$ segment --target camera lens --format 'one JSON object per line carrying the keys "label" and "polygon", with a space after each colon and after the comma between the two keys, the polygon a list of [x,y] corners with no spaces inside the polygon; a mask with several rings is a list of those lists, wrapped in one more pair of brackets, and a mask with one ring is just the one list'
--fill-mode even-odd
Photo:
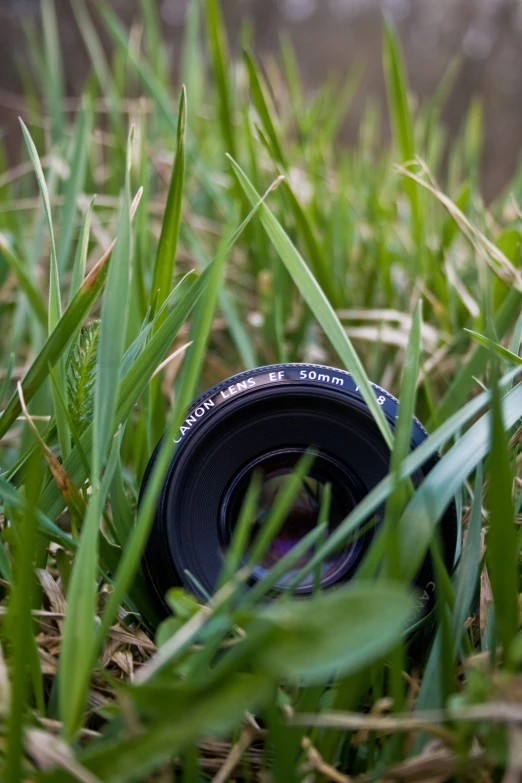
{"label": "camera lens", "polygon": [[[318,525],[326,487],[330,487],[330,495],[326,537],[330,535],[364,496],[363,487],[356,488],[356,480],[335,460],[323,453],[315,455],[312,467],[304,478],[282,525],[271,542],[261,562],[254,568],[253,579],[259,579],[266,575],[267,571]],[[232,480],[230,490],[226,493],[221,510],[222,534],[221,541],[222,549],[226,550],[239,515],[244,498],[255,473],[260,474],[261,482],[256,514],[251,531],[250,542],[254,541],[267,520],[274,505],[305,452],[301,449],[286,448],[260,456],[251,463]],[[321,587],[325,587],[341,580],[358,561],[358,557],[363,551],[362,540],[357,540],[348,544],[324,561],[320,576]],[[309,561],[315,551],[311,549],[301,556],[294,567],[275,585],[276,589],[284,589],[295,582],[296,575]],[[305,594],[312,591],[315,577],[311,576],[295,585],[295,592]]]}
{"label": "camera lens", "polygon": [[[249,545],[266,523],[274,504],[303,454],[311,448],[315,456],[284,520],[251,577],[258,580],[317,525],[326,487],[331,490],[327,537],[388,473],[390,452],[349,372],[308,364],[285,364],[259,368],[231,377],[206,392],[193,404],[175,437],[171,462],[158,501],[156,515],[143,560],[146,575],[165,609],[164,595],[171,586],[183,586],[201,596],[214,591],[250,482],[256,472],[261,480],[260,493]],[[323,565],[319,576],[322,587],[328,588],[350,579],[363,558],[385,513],[382,506]],[[453,566],[459,536],[455,505],[450,503],[441,521],[441,547],[448,570]],[[315,553],[308,551],[275,587],[283,591],[291,584],[297,593],[308,594],[314,587],[315,574],[296,584],[297,573]],[[374,386],[377,401],[393,428],[397,412],[397,400],[381,388]],[[416,578],[427,608],[431,601],[431,567],[428,559]],[[415,448],[428,435],[416,419],[412,422],[411,449]],[[438,459],[436,455],[410,478],[417,486]],[[154,463],[154,453],[146,471],[142,492]]]}

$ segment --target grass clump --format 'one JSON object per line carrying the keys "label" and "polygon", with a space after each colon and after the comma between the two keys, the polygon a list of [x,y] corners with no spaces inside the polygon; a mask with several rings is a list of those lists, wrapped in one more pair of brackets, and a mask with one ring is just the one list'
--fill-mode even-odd
{"label": "grass clump", "polygon": [[[385,24],[382,50],[393,142],[383,143],[381,107],[367,101],[356,147],[343,149],[336,139],[359,83],[359,70],[308,95],[303,89],[290,45],[262,64],[248,51],[232,64],[217,0],[189,3],[181,86],[172,86],[154,2],[145,0],[130,34],[107,5],[98,4],[96,25],[84,0],[72,4],[93,70],[75,111],[65,95],[54,0],[42,0],[42,33],[28,29],[33,67],[27,74],[27,126],[21,126],[31,165],[17,166],[0,178],[1,466],[0,776],[5,780],[69,781],[226,780],[320,781],[519,779],[520,693],[520,426],[522,391],[519,381],[522,317],[520,172],[493,204],[485,206],[479,192],[481,113],[473,103],[461,134],[449,140],[439,116],[456,71],[452,64],[431,102],[414,107],[395,31]],[[312,361],[341,366],[352,372],[391,450],[390,474],[340,526],[337,538],[344,539],[379,506],[386,506],[385,532],[350,586],[303,601],[288,598],[265,603],[271,575],[247,592],[241,554],[252,488],[216,595],[204,607],[182,589],[168,594],[173,615],[160,624],[139,564],[170,455],[167,436],[139,509],[136,500],[148,457],[164,432],[173,434],[198,391],[243,368],[280,361]],[[405,637],[418,598],[409,584],[428,550],[435,560],[435,627]],[[464,545],[455,574],[447,574],[438,552],[437,523],[453,496],[463,521]],[[367,378],[400,396],[400,416],[392,435]],[[313,570],[330,551],[321,525],[287,557],[290,570],[303,552],[316,545]],[[433,435],[418,451],[408,454],[411,413],[428,423]],[[413,494],[408,478],[438,448],[444,457]],[[97,37],[100,22],[114,43],[108,60]],[[270,514],[274,528],[284,511],[276,505]],[[210,73],[203,71],[204,51],[209,51]]]}

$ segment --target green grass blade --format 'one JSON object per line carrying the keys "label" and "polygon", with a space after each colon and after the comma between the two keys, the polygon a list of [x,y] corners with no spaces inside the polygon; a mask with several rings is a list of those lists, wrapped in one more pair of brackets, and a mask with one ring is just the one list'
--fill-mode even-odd
{"label": "green grass blade", "polygon": [[[312,573],[315,566],[338,549],[358,527],[372,517],[381,504],[386,501],[395,484],[392,478],[389,474],[370,492],[330,535],[324,544],[303,569],[302,578]],[[487,391],[479,395],[443,424],[402,462],[400,478],[404,480],[425,464],[446,443],[479,413],[482,408],[491,401],[491,393]],[[420,551],[427,546],[433,531],[433,525],[455,493],[455,489],[446,491],[447,497],[436,498],[442,508],[433,507],[433,519],[429,513],[429,499],[420,494],[427,480],[425,480],[408,505],[401,519],[400,525],[404,523],[405,536],[420,535],[417,529],[421,524],[421,517],[416,521],[417,505],[411,506],[414,502],[420,506],[424,501],[428,510],[422,532],[422,540],[415,544],[415,549]],[[480,440],[480,447],[487,453],[487,416],[483,416],[468,432],[473,432],[462,449],[467,452],[469,440],[474,441],[473,446]],[[510,417],[515,414],[516,406],[522,404],[522,384],[519,384],[503,398],[503,404],[509,412]],[[502,378],[502,388],[506,387],[517,374],[517,369]],[[457,464],[461,456],[453,457],[461,472],[466,472],[467,464]],[[443,467],[444,479],[440,485],[446,484],[446,462]],[[458,487],[458,478],[453,477],[454,485]],[[470,460],[469,473],[473,470],[474,465]],[[478,455],[476,465],[482,459]],[[430,489],[427,494],[431,495],[434,490]],[[403,549],[408,550],[408,541]],[[406,568],[403,576],[410,572]],[[412,527],[407,529],[408,522]]]}
{"label": "green grass blade", "polygon": [[[472,614],[473,608],[472,604],[476,591],[481,559],[480,554],[482,523],[482,491],[483,485],[481,465],[478,465],[474,487],[474,497],[465,541],[456,577],[455,599],[451,621],[451,631],[453,643],[453,657],[456,657],[461,647],[465,621]],[[429,656],[420,692],[415,705],[416,710],[433,709],[442,707],[442,692],[440,686],[440,669],[439,665],[440,655],[440,638],[436,638]]]}
{"label": "green grass blade", "polygon": [[[54,366],[62,355],[65,347],[68,343],[89,312],[101,291],[105,282],[109,266],[109,262],[113,246],[112,244],[86,277],[79,290],[67,308],[22,381],[22,389],[26,403],[30,401],[41,387],[48,375],[48,365]],[[4,435],[12,425],[21,412],[20,402],[16,391],[10,399],[0,419],[0,438]],[[133,214],[139,202],[139,192],[133,202],[131,212]]]}
{"label": "green grass blade", "polygon": [[464,330],[478,343],[486,348],[500,358],[506,361],[510,365],[518,366],[522,365],[522,359],[515,353],[496,342],[479,333],[469,329]]}
{"label": "green grass blade", "polygon": [[511,658],[511,646],[518,632],[519,624],[519,582],[518,565],[519,561],[512,495],[513,474],[506,431],[516,422],[509,419],[503,409],[497,384],[495,379],[493,394],[490,438],[491,436],[490,477],[488,491],[489,525],[487,540],[487,557],[495,608],[495,628],[498,641],[503,647],[505,666],[511,670],[515,663]]}
{"label": "green grass blade", "polygon": [[[386,20],[384,26],[383,60],[387,91],[388,106],[394,138],[402,162],[406,163],[415,160],[415,147],[413,121],[409,106],[407,78],[396,32],[391,22]],[[410,201],[416,240],[419,241],[423,234],[422,217],[418,189],[414,183],[410,182],[404,185]]]}
{"label": "green grass blade", "polygon": [[109,111],[112,123],[117,130],[122,130],[122,117],[120,111],[120,101],[115,82],[102,45],[95,27],[86,7],[84,0],[72,0],[71,7],[77,23],[78,28],[83,39],[99,84],[102,91],[107,97]]}
{"label": "green grass blade", "polygon": [[38,153],[28,130],[22,120],[20,120],[21,127],[24,138],[36,176],[43,204],[45,219],[49,235],[50,247],[50,272],[49,295],[49,309],[48,313],[49,323],[49,332],[51,332],[60,318],[61,314],[61,305],[58,267],[49,193]]}
{"label": "green grass blade", "polygon": [[226,49],[226,36],[218,0],[206,0],[206,26],[212,61],[212,65],[217,94],[219,126],[225,151],[235,157],[236,151],[235,133],[233,123],[232,99],[227,69],[228,56]]}
{"label": "green grass blade", "polygon": [[176,150],[166,205],[156,257],[150,299],[151,303],[157,296],[157,303],[160,307],[166,299],[171,289],[172,285],[180,227],[185,171],[186,102],[186,92],[183,86],[181,93],[179,108]]}
{"label": "green grass blade", "polygon": [[41,11],[44,47],[44,58],[46,65],[45,71],[42,75],[48,106],[52,120],[52,137],[54,142],[59,142],[63,135],[64,122],[63,113],[64,81],[57,20],[54,0],[41,0]]}
{"label": "green grass blade", "polygon": [[[44,212],[50,240],[50,272],[48,318],[48,329],[51,334],[62,316],[58,262],[54,234],[49,193],[37,151],[29,132],[22,120],[20,120],[23,135],[36,176],[43,204]],[[70,448],[70,435],[66,420],[63,415],[58,400],[53,400],[55,414],[61,453],[63,458],[67,458]],[[67,400],[66,374],[64,357],[59,357],[57,374],[59,386],[63,396]]]}
{"label": "green grass blade", "polygon": [[155,0],[140,0],[140,6],[143,23],[146,45],[151,61],[152,67],[158,79],[168,86],[169,78],[167,55],[167,51],[162,39],[160,22],[158,16],[158,9]]}
{"label": "green grass blade", "polygon": [[175,116],[169,94],[154,72],[150,65],[143,56],[138,58],[136,54],[129,46],[129,36],[127,31],[109,6],[104,4],[99,6],[100,12],[110,34],[119,50],[125,54],[141,80],[153,97],[167,124],[171,128],[176,130]]}
{"label": "green grass blade", "polygon": [[23,778],[22,767],[26,705],[28,698],[28,669],[30,665],[30,652],[34,641],[29,640],[33,632],[33,625],[31,613],[34,584],[33,570],[36,544],[36,525],[35,512],[41,483],[40,462],[39,456],[33,460],[29,472],[27,503],[19,521],[19,531],[16,579],[12,587],[8,610],[7,629],[11,644],[11,695],[10,708],[7,719],[7,738],[5,764],[3,774],[4,783],[17,783]]}
{"label": "green grass blade", "polygon": [[[195,337],[195,348],[187,357],[187,365],[178,395],[176,408],[158,455],[141,504],[137,522],[123,554],[112,592],[103,615],[99,639],[100,644],[117,613],[118,607],[130,585],[139,563],[152,523],[156,500],[173,452],[173,440],[188,406],[194,395],[195,387],[201,371],[203,352],[216,303],[222,269],[228,251],[244,230],[262,204],[260,200],[227,242],[223,244],[216,258],[207,267],[189,292],[186,309],[179,312],[181,317],[174,321],[172,312],[151,340],[148,349],[166,332],[170,319],[179,328],[186,316],[202,296],[208,305],[200,316],[200,331]],[[138,379],[147,379],[147,374],[138,369],[138,360],[123,381],[122,393],[126,386],[135,396]],[[125,410],[128,416],[133,405],[133,401]],[[145,352],[140,358],[144,361]]]}
{"label": "green grass blade", "polygon": [[198,114],[203,94],[204,83],[202,70],[200,66],[203,56],[200,39],[201,33],[202,0],[193,0],[187,5],[181,69],[182,77],[182,82],[186,87],[187,92],[190,97],[190,119]]}
{"label": "green grass blade", "polygon": [[23,291],[27,298],[34,315],[44,329],[47,325],[47,309],[40,292],[33,281],[29,272],[12,248],[6,235],[0,233],[0,257],[4,259],[15,276],[19,287]]}
{"label": "green grass blade", "polygon": [[416,393],[421,351],[422,317],[422,299],[417,303],[413,316],[409,339],[404,359],[399,399],[398,415],[395,427],[395,434],[390,463],[390,471],[396,487],[386,502],[384,523],[386,527],[390,526],[389,535],[389,555],[390,573],[392,577],[397,579],[401,578],[400,559],[401,544],[398,526],[398,521],[406,503],[408,484],[400,481],[400,468],[410,451],[412,424],[415,412]]}
{"label": "green grass blade", "polygon": [[120,380],[120,365],[124,350],[125,328],[128,315],[128,297],[131,261],[130,184],[130,169],[133,133],[132,129],[129,136],[126,165],[126,172],[122,208],[118,224],[118,234],[108,275],[101,311],[101,322],[98,346],[96,375],[94,397],[94,413],[92,467],[93,480],[97,481],[104,459],[106,450],[113,434],[113,421],[116,410]]}
{"label": "green grass blade", "polygon": [[[260,219],[269,237],[304,299],[314,314],[343,363],[353,375],[362,395],[372,414],[387,444],[391,447],[393,438],[388,424],[377,401],[375,393],[367,377],[363,366],[337,316],[302,258],[286,233],[265,204],[260,205]],[[231,158],[229,158],[236,176],[244,192],[251,204],[259,202],[259,196],[239,165]]]}
{"label": "green grass blade", "polygon": [[90,497],[70,581],[68,593],[68,611],[64,624],[58,674],[58,684],[59,706],[63,736],[69,740],[74,737],[83,724],[85,706],[93,662],[92,655],[95,639],[95,614],[97,590],[96,582],[97,568],[97,550],[99,526],[110,479],[115,467],[115,461],[119,447],[119,437],[113,438],[113,446],[102,484],[94,488]]}
{"label": "green grass blade", "polygon": [[57,245],[57,258],[58,268],[61,274],[67,269],[72,243],[77,211],[77,198],[84,188],[93,118],[92,113],[92,106],[85,100],[76,119],[76,125],[72,141],[71,154],[69,165],[69,177],[64,192],[64,206],[62,210],[59,227],[59,239]]}
{"label": "green grass blade", "polygon": [[285,165],[285,156],[279,140],[280,134],[276,129],[272,117],[272,112],[268,106],[257,67],[250,53],[244,51],[244,58],[248,74],[252,102],[260,119],[267,138],[269,142],[271,152],[278,164]]}
{"label": "green grass blade", "polygon": [[[481,346],[475,350],[471,357],[456,374],[437,407],[437,420],[443,421],[458,410],[464,403],[476,383],[474,379],[482,374],[491,355],[489,350]],[[522,300],[522,294],[514,288],[509,291],[496,314],[493,320],[493,333],[501,340],[519,313]]]}
{"label": "green grass blade", "polygon": [[306,452],[300,459],[292,473],[285,482],[277,496],[265,522],[262,526],[253,542],[249,556],[248,561],[251,568],[258,564],[280,529],[313,463],[315,455],[313,452]]}
{"label": "green grass blade", "polygon": [[68,302],[71,302],[79,290],[85,277],[85,271],[89,244],[92,215],[94,204],[94,196],[90,202],[86,211],[82,224],[77,246],[72,272],[70,285]]}
{"label": "green grass blade", "polygon": [[289,200],[299,234],[303,238],[314,275],[333,307],[338,308],[341,303],[339,291],[331,274],[331,268],[326,256],[316,237],[309,218],[289,185],[285,180],[283,184],[284,192]]}
{"label": "green grass blade", "polygon": [[[417,490],[401,518],[402,537],[401,564],[405,576],[412,577],[421,563],[437,522],[451,500],[465,480],[491,449],[490,433],[492,414],[486,414],[469,429],[443,457],[430,473]],[[508,431],[522,415],[522,386],[518,385],[502,399],[503,428]],[[500,447],[495,443],[497,452]]]}

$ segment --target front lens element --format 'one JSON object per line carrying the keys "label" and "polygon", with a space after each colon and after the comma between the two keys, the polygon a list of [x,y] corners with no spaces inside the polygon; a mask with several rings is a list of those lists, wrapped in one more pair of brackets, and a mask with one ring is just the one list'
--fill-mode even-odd
{"label": "front lens element", "polygon": [[[260,579],[297,544],[318,525],[327,485],[331,491],[326,538],[334,531],[355,506],[357,492],[353,480],[337,462],[323,454],[319,454],[297,492],[282,524],[253,572],[254,578]],[[272,511],[294,472],[304,449],[286,449],[257,458],[242,472],[227,495],[223,512],[225,535],[223,543],[226,547],[238,518],[246,492],[255,472],[261,475],[261,486],[257,509],[250,540],[250,547],[268,522]],[[341,579],[355,564],[361,551],[361,542],[351,541],[335,552],[323,562],[320,577],[321,586],[325,587]],[[304,552],[294,565],[276,585],[277,589],[283,589],[295,581],[299,571],[307,565],[314,553],[314,547]],[[309,593],[313,588],[315,576],[311,575],[297,583],[297,593]]]}

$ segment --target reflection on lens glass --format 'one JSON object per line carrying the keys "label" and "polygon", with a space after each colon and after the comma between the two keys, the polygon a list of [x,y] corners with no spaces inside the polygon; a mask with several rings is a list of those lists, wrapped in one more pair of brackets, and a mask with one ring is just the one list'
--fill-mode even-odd
{"label": "reflection on lens glass", "polygon": [[[318,525],[326,487],[330,486],[331,495],[326,538],[332,533],[356,505],[348,480],[343,482],[343,470],[321,454],[314,461],[314,465],[302,482],[284,521],[261,560],[254,569],[254,578],[260,579],[297,544]],[[303,452],[292,449],[257,461],[255,466],[244,475],[234,491],[235,499],[232,505],[237,512],[254,472],[261,472],[261,486],[256,517],[251,533],[250,544],[254,541],[267,521],[278,498],[292,475]],[[321,587],[328,586],[340,580],[357,560],[361,550],[361,542],[351,541],[323,561],[320,576]],[[315,552],[314,546],[301,555],[294,565],[276,585],[279,590],[295,582],[299,571],[308,564]],[[298,582],[297,592],[308,593],[313,589],[316,575],[311,574]]]}

